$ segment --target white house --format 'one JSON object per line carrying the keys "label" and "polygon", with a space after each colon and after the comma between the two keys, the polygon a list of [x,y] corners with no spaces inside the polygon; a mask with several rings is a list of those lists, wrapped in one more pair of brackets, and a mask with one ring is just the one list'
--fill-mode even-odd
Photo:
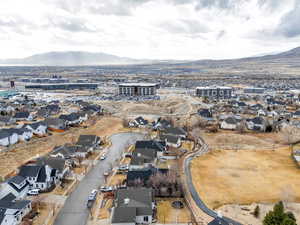
{"label": "white house", "polygon": [[30,129],[33,133],[34,134],[40,136],[44,136],[47,132],[47,125],[45,123],[41,122],[38,122],[34,123],[25,125],[26,128]]}
{"label": "white house", "polygon": [[20,168],[19,175],[26,178],[29,183],[31,187],[37,188],[43,191],[47,190],[48,189],[54,184],[54,180],[56,176],[56,174],[52,174],[53,170],[50,166],[46,165],[41,166],[37,165],[25,165]]}
{"label": "white house", "polygon": [[17,225],[21,224],[22,220],[32,209],[31,205],[31,201],[26,200],[16,201],[6,201],[0,200],[0,225]]}
{"label": "white house", "polygon": [[17,175],[8,179],[1,184],[0,195],[0,199],[1,199],[10,194],[11,194],[18,200],[24,199],[27,195],[29,188],[29,184],[26,178]]}
{"label": "white house", "polygon": [[239,126],[239,121],[234,117],[227,117],[226,119],[221,122],[220,127],[222,129],[229,130],[233,130],[237,129],[238,124]]}
{"label": "white house", "polygon": [[4,129],[0,130],[0,145],[5,146],[13,145],[13,144],[17,143],[19,138],[18,139],[18,134],[16,133],[14,129]]}

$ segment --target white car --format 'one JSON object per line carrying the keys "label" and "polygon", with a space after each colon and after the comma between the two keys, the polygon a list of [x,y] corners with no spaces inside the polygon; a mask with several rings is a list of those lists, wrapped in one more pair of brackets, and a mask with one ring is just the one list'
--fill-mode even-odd
{"label": "white car", "polygon": [[104,153],[100,158],[100,160],[105,160],[106,159],[106,155]]}
{"label": "white car", "polygon": [[39,195],[40,189],[33,189],[29,190],[27,194],[30,195]]}

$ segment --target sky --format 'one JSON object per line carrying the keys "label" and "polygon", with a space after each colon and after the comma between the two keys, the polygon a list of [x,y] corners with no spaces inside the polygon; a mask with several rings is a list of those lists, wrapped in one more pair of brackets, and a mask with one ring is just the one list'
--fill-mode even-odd
{"label": "sky", "polygon": [[53,51],[77,51],[100,52],[139,59],[178,59],[183,60],[237,58],[260,55],[266,53],[276,53],[300,46],[300,0],[25,0],[0,0],[0,59],[25,57],[35,54]]}

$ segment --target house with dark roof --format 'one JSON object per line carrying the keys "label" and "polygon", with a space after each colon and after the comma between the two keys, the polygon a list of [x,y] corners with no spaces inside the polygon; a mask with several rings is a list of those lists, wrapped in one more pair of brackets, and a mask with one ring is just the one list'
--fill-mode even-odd
{"label": "house with dark roof", "polygon": [[11,125],[16,123],[16,119],[12,117],[8,116],[0,116],[0,126],[6,126]]}
{"label": "house with dark roof", "polygon": [[17,225],[21,224],[22,220],[32,209],[31,205],[31,201],[27,200],[10,201],[4,200],[0,200],[0,225]]}
{"label": "house with dark roof", "polygon": [[19,138],[18,134],[14,131],[16,130],[6,129],[1,129],[0,132],[0,145],[3,146],[7,146],[15,144],[18,142]]}
{"label": "house with dark roof", "polygon": [[44,136],[47,132],[47,125],[43,122],[39,121],[41,122],[31,123],[33,124],[28,124],[24,125],[24,127],[29,129],[32,130],[33,134],[40,136]]}
{"label": "house with dark roof", "polygon": [[233,116],[230,116],[228,117],[221,122],[220,127],[221,129],[230,130],[236,130],[239,125],[241,121],[241,120]]}
{"label": "house with dark roof", "polygon": [[138,170],[129,170],[127,174],[126,183],[128,187],[136,186],[134,185],[137,183],[138,183],[144,186],[146,186],[148,183],[149,179],[153,176],[157,174],[167,174],[169,170],[168,169],[164,169],[151,167],[145,167],[145,168]]}
{"label": "house with dark roof", "polygon": [[71,159],[80,158],[86,158],[90,151],[91,151],[90,148],[87,147],[82,145],[74,145],[66,144],[64,145],[55,147],[49,155],[52,157],[59,157],[65,159],[66,159],[71,162],[72,161],[74,161]]}
{"label": "house with dark roof", "polygon": [[139,149],[135,149],[132,155],[130,164],[129,169],[131,170],[142,169],[146,167],[153,166],[155,166],[157,159],[157,152],[155,149],[149,148],[151,149],[137,148]]}
{"label": "house with dark roof", "polygon": [[145,224],[151,224],[152,222],[154,209],[155,207],[153,196],[152,189],[142,188],[131,188],[127,189],[121,189],[117,190],[116,195],[114,202],[114,206],[112,210],[111,224],[122,224],[126,225]]}
{"label": "house with dark roof", "polygon": [[21,141],[27,141],[31,139],[33,135],[33,132],[32,131],[28,129],[23,127],[24,128],[12,128],[6,129],[12,133],[16,133],[18,136],[18,140]]}
{"label": "house with dark roof", "polygon": [[172,126],[171,122],[165,119],[163,119],[159,118],[157,121],[153,122],[152,126],[154,130],[163,130],[167,128],[172,127]]}
{"label": "house with dark roof", "polygon": [[165,141],[147,140],[142,140],[140,141],[136,141],[135,145],[135,149],[142,149],[143,151],[147,151],[148,149],[152,149],[156,151],[157,157],[162,156],[165,151],[167,150],[167,146]]}
{"label": "house with dark roof", "polygon": [[81,123],[81,118],[79,114],[74,112],[74,113],[60,115],[59,118],[60,119],[61,119],[67,122],[65,123],[69,126],[75,125]]}
{"label": "house with dark roof", "polygon": [[65,120],[57,118],[51,117],[44,119],[44,122],[49,130],[51,131],[58,132],[64,132],[67,128],[67,124]]}
{"label": "house with dark roof", "polygon": [[100,137],[99,137],[95,135],[80,135],[76,144],[76,145],[85,147],[87,148],[91,151],[93,151],[96,147],[100,145],[101,141]]}
{"label": "house with dark roof", "polygon": [[88,114],[93,115],[101,114],[103,111],[102,107],[98,105],[92,104],[88,104],[84,106],[80,109],[83,110],[81,111],[88,112]]}
{"label": "house with dark roof", "polygon": [[213,116],[212,111],[211,109],[199,109],[198,111],[198,115],[202,116],[200,117],[207,120],[211,120]]}
{"label": "house with dark roof", "polygon": [[[67,175],[70,171],[70,167],[71,167],[70,163],[68,163],[68,161],[62,158],[56,157],[43,157],[37,159],[35,164],[40,166],[47,165],[51,167],[51,168],[55,170],[56,175],[54,179],[55,179],[55,183],[56,183]],[[52,173],[54,173],[53,171]]]}
{"label": "house with dark roof", "polygon": [[17,121],[29,121],[33,120],[33,116],[27,111],[22,111],[20,112],[16,112],[14,117],[16,120]]}
{"label": "house with dark roof", "polygon": [[180,137],[181,139],[185,139],[187,137],[187,133],[183,128],[179,127],[171,127],[164,129],[162,132],[162,134],[166,135],[170,135]]}
{"label": "house with dark roof", "polygon": [[256,118],[247,119],[246,122],[247,129],[257,131],[265,132],[266,130],[267,125],[267,121],[262,117],[254,117]]}
{"label": "house with dark roof", "polygon": [[168,135],[162,134],[161,136],[160,134],[160,139],[165,142],[167,146],[175,148],[179,148],[181,145],[181,139],[183,139],[179,136],[173,135]]}
{"label": "house with dark roof", "polygon": [[26,178],[22,177],[23,176],[16,175],[16,176],[9,178],[2,183],[0,185],[1,185],[0,194],[0,199],[2,199],[8,196],[10,196],[9,200],[17,200],[25,198],[29,189],[29,183]]}
{"label": "house with dark roof", "polygon": [[19,171],[19,175],[27,179],[31,187],[37,188],[43,191],[45,191],[49,189],[55,184],[55,180],[57,176],[57,171],[49,166],[47,165],[41,165],[43,166],[37,165],[26,165],[21,167]]}
{"label": "house with dark roof", "polygon": [[129,122],[129,126],[132,127],[143,127],[147,126],[149,122],[148,121],[147,119],[146,121],[143,117],[139,116],[140,117],[135,118],[133,121]]}

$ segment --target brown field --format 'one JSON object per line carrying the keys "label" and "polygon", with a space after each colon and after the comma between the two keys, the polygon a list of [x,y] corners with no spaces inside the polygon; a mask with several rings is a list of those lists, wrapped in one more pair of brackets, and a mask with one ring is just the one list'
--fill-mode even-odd
{"label": "brown field", "polygon": [[300,171],[290,156],[290,150],[286,147],[274,151],[270,150],[254,150],[232,151],[227,150],[220,151],[216,150],[193,160],[191,166],[193,177],[193,181],[200,195],[209,207],[216,208],[226,204],[250,204],[254,202],[267,203],[272,203],[281,200],[287,200],[293,202],[300,202]]}
{"label": "brown field", "polygon": [[212,150],[271,150],[279,148],[284,147],[282,138],[280,133],[253,133],[249,132],[244,134],[239,134],[235,132],[231,131],[220,131],[217,133],[202,133],[201,135]]}
{"label": "brown field", "polygon": [[85,129],[80,127],[76,128],[72,128],[67,131],[63,133],[53,133],[53,135],[41,138],[35,138],[27,143],[19,143],[13,146],[12,145],[12,149],[6,152],[0,152],[0,177],[6,177],[15,172],[19,166],[36,157],[44,155],[51,151],[54,147],[58,145],[62,145],[66,143],[74,143],[78,138],[80,134],[94,134],[102,137],[109,136],[112,134],[117,132],[122,129],[122,123],[120,119],[113,117],[101,117],[96,120],[94,124],[89,127]]}

